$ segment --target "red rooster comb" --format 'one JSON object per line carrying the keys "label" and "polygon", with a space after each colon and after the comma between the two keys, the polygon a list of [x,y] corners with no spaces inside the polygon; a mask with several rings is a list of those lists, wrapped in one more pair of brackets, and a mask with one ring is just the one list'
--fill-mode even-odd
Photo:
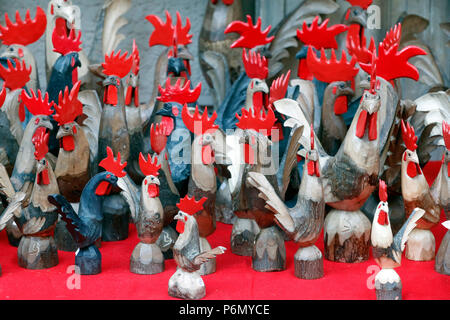
{"label": "red rooster comb", "polygon": [[184,86],[181,86],[181,79],[177,80],[174,87],[170,83],[170,78],[167,78],[165,88],[162,88],[160,84],[159,87],[160,96],[156,99],[163,102],[177,102],[181,104],[196,102],[200,95],[201,91],[201,81],[192,91],[190,88],[190,80],[186,81]]}
{"label": "red rooster comb", "polygon": [[25,90],[22,90],[20,99],[26,106],[29,112],[35,116],[40,115],[51,115],[53,112],[52,106],[54,105],[54,101],[49,101],[49,96],[47,91],[43,98],[40,90],[38,88],[38,95],[36,96],[35,92],[30,88],[31,93],[30,97]]}
{"label": "red rooster comb", "polygon": [[244,66],[246,73],[249,78],[266,79],[268,75],[268,62],[265,56],[261,56],[259,52],[257,53],[249,51],[248,56],[245,49],[243,49],[242,56]]}
{"label": "red rooster comb", "polygon": [[2,107],[4,102],[6,98],[6,88],[5,85],[2,89],[2,91],[0,93],[0,108]]}
{"label": "red rooster comb", "polygon": [[160,154],[164,149],[167,143],[168,138],[167,138],[165,125],[162,123],[152,123],[150,129],[150,137],[151,147],[154,152],[158,154]]}
{"label": "red rooster comb", "polygon": [[342,50],[341,60],[337,61],[336,55],[334,49],[331,49],[331,58],[328,60],[322,47],[321,52],[320,60],[314,52],[311,46],[308,47],[307,60],[307,66],[316,79],[325,82],[329,83],[335,81],[351,81],[355,76],[358,72],[358,68],[354,67],[357,61],[355,56],[352,57],[350,61],[348,61],[344,50]]}
{"label": "red rooster comb", "polygon": [[150,154],[147,154],[147,161],[144,156],[141,152],[140,154],[139,161],[139,165],[142,172],[145,176],[150,176],[150,175],[154,176],[158,176],[159,174],[158,170],[161,168],[161,165],[158,165],[158,159],[156,155],[153,158],[153,162]]}
{"label": "red rooster comb", "polygon": [[139,71],[140,63],[140,57],[138,47],[137,47],[135,39],[133,39],[132,53],[131,54],[133,62],[132,63],[131,71],[134,75],[138,75]]}
{"label": "red rooster comb", "polygon": [[247,23],[240,21],[234,21],[229,24],[225,29],[224,33],[231,33],[236,32],[241,36],[236,41],[231,44],[231,48],[241,47],[250,49],[260,45],[264,45],[271,42],[274,38],[274,36],[268,37],[267,36],[271,28],[270,24],[264,31],[261,31],[261,17],[258,18],[256,25],[253,25],[252,19],[250,15],[246,15]]}
{"label": "red rooster comb", "polygon": [[106,62],[102,63],[103,71],[106,75],[113,75],[122,78],[126,76],[130,71],[133,63],[133,55],[127,56],[129,51],[125,51],[121,57],[120,55],[122,50],[118,50],[116,55],[113,50],[110,55],[105,54],[105,61]]}
{"label": "red rooster comb", "polygon": [[120,177],[124,177],[126,174],[126,172],[122,170],[126,167],[127,163],[128,162],[121,163],[121,156],[119,151],[118,154],[116,161],[112,150],[108,145],[107,148],[107,157],[102,160],[99,164],[99,166],[103,168],[107,171],[113,173],[115,176]]}
{"label": "red rooster comb", "polygon": [[379,183],[379,197],[382,202],[387,202],[388,198],[387,189],[386,183],[382,180],[380,178]]}
{"label": "red rooster comb", "polygon": [[195,134],[200,135],[204,134],[208,131],[211,133],[218,129],[218,125],[215,125],[214,122],[217,117],[217,113],[214,111],[214,112],[210,119],[205,109],[201,117],[199,114],[198,106],[196,106],[194,113],[191,117],[187,105],[185,104],[182,110],[182,118],[185,125],[189,130]]}
{"label": "red rooster comb", "polygon": [[442,126],[443,134],[445,145],[448,151],[449,149],[450,151],[450,124],[445,121],[443,121]]}
{"label": "red rooster comb", "polygon": [[42,36],[45,31],[47,22],[45,13],[43,9],[37,6],[35,19],[32,20],[30,16],[30,12],[29,8],[26,12],[25,22],[20,17],[19,11],[16,11],[16,22],[14,23],[11,21],[7,13],[5,13],[5,26],[0,26],[0,39],[4,45],[18,44],[25,46],[35,42]]}
{"label": "red rooster comb", "polygon": [[272,128],[276,120],[275,114],[270,107],[266,113],[259,108],[253,108],[249,110],[242,108],[241,113],[243,114],[240,116],[236,113],[236,118],[240,121],[236,125],[240,128],[244,130],[253,130],[261,133],[269,137]]}
{"label": "red rooster comb", "polygon": [[[419,78],[419,73],[416,67],[407,61],[411,58],[418,55],[426,55],[427,53],[422,49],[416,46],[408,46],[399,51],[398,50],[401,33],[401,24],[399,24],[387,32],[385,39],[378,45],[377,74],[378,76],[383,78],[388,81],[402,77],[410,78],[417,81]],[[366,72],[370,74],[371,64],[360,63],[361,68]]]}
{"label": "red rooster comb", "polygon": [[57,30],[56,26],[52,35],[53,51],[62,54],[60,55],[65,55],[72,52],[77,52],[81,51],[80,45],[82,44],[81,40],[81,31],[78,31],[78,35],[74,29],[71,29],[68,37],[65,32],[60,34]]}
{"label": "red rooster comb", "polygon": [[48,152],[49,150],[48,144],[49,140],[49,134],[48,132],[47,134],[45,130],[40,130],[33,136],[32,141],[33,143],[35,148],[35,152],[34,153],[35,159],[39,161],[43,159]]}
{"label": "red rooster comb", "polygon": [[366,48],[366,38],[363,32],[361,36],[360,36],[359,32],[351,33],[349,32],[346,39],[346,46],[349,54],[356,57],[359,63],[369,63],[371,60],[372,52],[375,51],[375,42],[372,36],[370,41],[369,48]]}
{"label": "red rooster comb", "polygon": [[405,125],[404,121],[402,120],[401,124],[402,128],[402,137],[405,144],[408,150],[413,151],[417,149],[417,145],[416,143],[418,138],[415,134],[414,128],[408,123]]}
{"label": "red rooster comb", "polygon": [[340,33],[346,31],[348,27],[342,24],[337,24],[330,27],[327,27],[329,19],[324,20],[320,26],[318,25],[319,17],[320,16],[316,16],[310,26],[311,27],[307,27],[306,21],[303,22],[302,30],[297,29],[297,38],[305,44],[315,47],[316,49],[327,48],[332,48],[337,49],[338,45],[335,37]]}
{"label": "red rooster comb", "polygon": [[203,209],[203,205],[204,203],[207,199],[206,197],[202,197],[200,200],[196,201],[194,197],[190,198],[187,194],[184,198],[180,199],[180,202],[175,205],[179,208],[179,210],[187,214],[192,215]]}
{"label": "red rooster comb", "polygon": [[358,6],[365,10],[372,4],[373,0],[346,0],[353,6]]}
{"label": "red rooster comb", "polygon": [[189,34],[191,24],[189,18],[186,19],[186,24],[183,28],[180,14],[177,10],[177,21],[176,26],[172,26],[172,19],[170,14],[167,10],[165,11],[166,17],[166,23],[163,23],[159,17],[155,15],[149,15],[145,17],[155,28],[151,35],[149,39],[149,46],[160,45],[166,46],[168,47],[180,45],[186,45],[191,43],[192,34]]}
{"label": "red rooster comb", "polygon": [[377,64],[376,62],[377,58],[374,50],[372,53],[371,76],[370,77],[370,88],[369,92],[372,94],[376,94],[376,90],[379,85],[379,79],[377,82],[376,73],[376,68]]}
{"label": "red rooster comb", "polygon": [[30,79],[30,75],[32,70],[31,64],[27,69],[24,59],[21,63],[18,59],[14,59],[15,67],[12,64],[11,60],[7,58],[7,63],[8,67],[6,70],[0,63],[0,76],[4,81],[4,86],[11,90],[20,89],[18,88],[23,88]]}
{"label": "red rooster comb", "polygon": [[276,101],[284,98],[285,97],[288,86],[291,70],[290,70],[284,75],[282,75],[274,80],[271,85],[269,93],[270,93],[269,101],[269,105],[272,105],[274,101]]}
{"label": "red rooster comb", "polygon": [[59,103],[55,105],[55,111],[54,120],[58,122],[60,126],[61,125],[73,122],[79,116],[83,113],[83,107],[82,103],[78,99],[78,95],[81,83],[79,80],[72,88],[69,94],[69,87],[66,85],[64,92],[64,96],[62,91],[59,92],[59,97],[58,99]]}

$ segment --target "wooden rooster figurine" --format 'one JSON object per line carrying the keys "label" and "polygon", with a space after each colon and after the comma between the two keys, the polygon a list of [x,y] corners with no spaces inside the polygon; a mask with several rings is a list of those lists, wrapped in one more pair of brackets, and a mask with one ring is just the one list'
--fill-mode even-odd
{"label": "wooden rooster figurine", "polygon": [[[0,225],[4,225],[10,219],[14,217],[16,223],[23,235],[18,246],[18,265],[27,269],[45,269],[58,265],[58,257],[57,248],[53,237],[53,233],[57,220],[57,214],[53,205],[48,202],[47,197],[50,194],[54,194],[59,192],[55,175],[48,161],[45,157],[48,152],[49,133],[44,130],[39,130],[33,137],[35,163],[36,169],[36,175],[30,198],[25,201],[29,201],[23,210],[19,209],[8,213],[6,209],[4,215],[0,219]],[[1,178],[1,185],[8,195],[8,199],[15,200],[21,193],[15,194],[11,184],[6,176]],[[21,199],[24,201],[25,197]]]}
{"label": "wooden rooster figurine", "polygon": [[[323,277],[323,257],[321,252],[314,244],[317,240],[323,227],[325,208],[323,185],[320,176],[320,168],[318,151],[314,149],[314,132],[311,126],[311,146],[308,150],[302,149],[298,154],[304,156],[306,160],[298,195],[296,205],[291,208],[287,207],[277,194],[272,186],[267,180],[265,176],[260,173],[254,172],[250,172],[247,178],[247,182],[260,191],[259,196],[266,201],[266,207],[273,211],[277,224],[286,232],[288,236],[300,246],[294,257],[295,265],[295,274],[298,278],[305,279],[315,279]],[[296,128],[296,135],[299,129],[301,132],[304,128]]]}
{"label": "wooden rooster figurine", "polygon": [[101,172],[92,177],[86,185],[81,196],[78,213],[76,213],[71,204],[62,195],[56,194],[52,194],[48,196],[48,201],[55,206],[58,213],[66,224],[66,228],[72,236],[78,248],[75,258],[75,264],[79,269],[79,273],[83,275],[91,275],[101,273],[101,254],[95,243],[102,235],[103,203],[106,195],[110,193],[113,187],[117,185],[118,178],[125,176],[126,174],[123,170],[127,163],[121,163],[119,154],[117,161],[110,153],[107,158],[103,159],[99,164],[107,168],[112,171]]}
{"label": "wooden rooster figurine", "polygon": [[163,254],[160,248],[156,243],[162,232],[164,226],[165,218],[163,207],[159,197],[160,182],[158,177],[161,164],[158,164],[158,157],[154,155],[153,159],[147,154],[147,160],[141,152],[139,155],[139,162],[140,168],[145,177],[141,185],[140,196],[138,195],[139,189],[127,176],[120,178],[118,184],[123,189],[122,194],[127,201],[130,207],[132,219],[135,224],[140,241],[135,247],[132,253],[130,261],[130,271],[139,274],[155,274],[164,271],[164,259]]}
{"label": "wooden rooster figurine", "polygon": [[0,57],[4,57],[10,59],[16,59],[25,64],[31,67],[31,74],[27,86],[35,91],[39,89],[38,70],[35,58],[27,46],[39,40],[46,30],[47,21],[45,11],[37,5],[36,10],[35,18],[31,20],[30,9],[27,10],[25,20],[22,20],[17,10],[16,13],[16,21],[12,22],[6,12],[5,15],[5,26],[0,26],[0,39],[2,44],[6,46],[4,51],[0,55]]}
{"label": "wooden rooster figurine", "polygon": [[407,218],[416,207],[424,208],[425,213],[421,220],[419,220],[417,228],[410,234],[405,255],[409,260],[426,261],[434,259],[435,255],[435,239],[433,233],[429,230],[439,222],[441,210],[438,200],[432,192],[420,167],[416,150],[417,148],[417,138],[415,135],[414,129],[409,123],[405,124],[402,119],[402,134],[403,140],[407,148],[404,152],[402,157],[401,174],[401,184],[406,216]]}
{"label": "wooden rooster figurine", "polygon": [[[203,204],[203,210],[194,214],[198,227],[200,239],[200,248],[201,252],[209,251],[211,248],[206,238],[214,232],[216,227],[215,205],[217,189],[217,179],[215,169],[215,164],[225,164],[226,134],[213,123],[217,117],[216,111],[209,119],[205,109],[201,117],[197,105],[193,114],[191,115],[186,104],[185,104],[182,110],[182,118],[187,128],[196,135],[192,143],[191,156],[191,172],[188,189],[188,195],[191,197],[204,198],[208,199]],[[215,272],[216,266],[214,257],[202,265],[200,274],[205,275]]]}
{"label": "wooden rooster figurine", "polygon": [[170,277],[168,285],[168,292],[170,296],[183,299],[200,299],[204,297],[206,292],[204,283],[199,273],[201,265],[216,256],[225,252],[226,248],[219,246],[211,250],[201,253],[198,227],[197,222],[193,215],[202,210],[203,204],[207,198],[202,198],[197,201],[193,198],[187,196],[179,200],[181,201],[177,205],[180,211],[175,217],[177,221],[177,230],[180,234],[173,248],[175,260],[177,264],[177,271]]}
{"label": "wooden rooster figurine", "polygon": [[419,219],[424,215],[425,211],[420,208],[414,208],[409,217],[400,229],[395,236],[393,236],[389,218],[389,209],[387,199],[387,188],[385,182],[380,179],[379,186],[379,194],[380,202],[376,210],[372,224],[371,235],[372,250],[373,256],[378,265],[382,268],[375,277],[375,285],[377,300],[402,300],[402,284],[399,276],[393,268],[400,267],[402,254],[409,236],[413,230],[417,225]]}

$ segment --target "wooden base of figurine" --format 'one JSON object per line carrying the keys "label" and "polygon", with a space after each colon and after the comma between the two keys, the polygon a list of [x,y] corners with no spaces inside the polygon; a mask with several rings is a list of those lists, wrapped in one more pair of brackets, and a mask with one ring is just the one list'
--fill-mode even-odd
{"label": "wooden base of figurine", "polygon": [[236,218],[232,230],[230,244],[231,242],[231,249],[232,253],[242,256],[252,256],[256,236],[260,231],[259,227],[254,220],[250,219],[246,219]]}
{"label": "wooden base of figurine", "polygon": [[195,300],[200,299],[204,297],[206,293],[205,285],[198,271],[194,272],[188,272],[178,267],[177,270],[172,276],[169,280],[168,287],[168,294],[173,297],[188,300]]}
{"label": "wooden base of figurine", "polygon": [[85,247],[78,250],[75,257],[75,264],[79,269],[80,275],[93,275],[97,274],[101,272],[101,263],[102,259],[101,254],[99,250],[96,245],[92,245]]}
{"label": "wooden base of figurine", "polygon": [[369,260],[371,223],[365,215],[360,211],[347,211],[332,209],[327,215],[324,222],[324,255],[327,260],[338,262],[352,263],[365,261]]}
{"label": "wooden base of figurine", "polygon": [[130,270],[132,273],[149,275],[152,274],[156,274],[164,271],[164,259],[163,255],[159,246],[154,243],[149,244],[141,242],[139,242],[134,249],[131,256],[130,261]]}
{"label": "wooden base of figurine", "polygon": [[283,234],[279,228],[275,226],[272,226],[267,228],[262,229],[256,238],[252,256],[252,268],[257,271],[263,272],[282,271],[286,269],[286,252]]}
{"label": "wooden base of figurine", "polygon": [[447,231],[441,242],[438,252],[435,259],[435,270],[439,273],[446,275],[450,275],[450,231]]}
{"label": "wooden base of figurine", "polygon": [[160,248],[162,253],[165,260],[172,259],[173,259],[173,253],[172,249],[178,237],[178,235],[176,231],[169,225],[168,225],[163,228],[163,229],[156,243],[159,247]]}
{"label": "wooden base of figurine", "polygon": [[66,227],[66,222],[60,219],[56,224],[54,233],[54,237],[56,245],[58,250],[62,251],[71,252],[75,252],[78,248],[70,233],[69,232]]}
{"label": "wooden base of figurine", "polygon": [[376,296],[377,300],[402,300],[402,285],[401,280],[399,276],[394,269],[381,269],[375,277],[375,286]]}
{"label": "wooden base of figurine", "polygon": [[18,247],[21,239],[22,238],[22,234],[15,222],[11,220],[5,227],[8,240],[11,246]]}
{"label": "wooden base of figurine", "polygon": [[314,245],[311,246],[300,248],[297,251],[294,257],[295,272],[295,276],[301,279],[309,280],[322,278],[324,274],[324,269],[323,256],[320,250]]}
{"label": "wooden base of figurine", "polygon": [[415,261],[432,261],[435,257],[435,238],[433,234],[430,230],[419,229],[415,228],[409,235],[408,240],[406,243],[405,256],[407,259]]}
{"label": "wooden base of figurine", "polygon": [[128,237],[129,224],[130,214],[129,208],[124,198],[119,194],[113,194],[105,197],[103,204],[102,238],[102,241],[118,241],[127,239]]}
{"label": "wooden base of figurine", "polygon": [[53,267],[57,265],[59,261],[57,249],[53,237],[40,237],[28,236],[24,235],[21,239],[18,248],[18,262],[19,266],[28,269],[38,270],[39,269],[45,269]]}
{"label": "wooden base of figurine", "polygon": [[[212,258],[207,261],[201,265],[199,272],[200,272],[200,275],[206,275],[214,273],[216,270],[216,258]],[[200,252],[204,252],[212,250],[212,249],[209,243],[206,238],[200,237],[199,236],[200,246]]]}

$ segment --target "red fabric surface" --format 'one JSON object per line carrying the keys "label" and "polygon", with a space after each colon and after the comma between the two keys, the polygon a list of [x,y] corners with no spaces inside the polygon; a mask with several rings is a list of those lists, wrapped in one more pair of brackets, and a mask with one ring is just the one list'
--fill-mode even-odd
{"label": "red fabric surface", "polygon": [[[0,299],[172,299],[167,293],[169,279],[176,270],[175,260],[166,260],[165,271],[156,275],[137,275],[129,272],[129,261],[133,248],[138,242],[135,227],[131,224],[129,239],[117,242],[103,242],[100,250],[103,257],[101,274],[80,277],[80,289],[69,289],[66,284],[74,269],[67,271],[68,267],[74,264],[74,253],[59,251],[59,264],[55,267],[44,270],[27,270],[19,267],[17,263],[17,248],[9,245],[4,231],[0,233],[0,244],[2,275],[0,279]],[[324,261],[324,277],[317,280],[302,280],[295,277],[293,257],[297,249],[297,245],[291,241],[286,242],[287,262],[287,269],[281,272],[263,273],[255,271],[251,268],[251,257],[243,257],[232,254],[230,248],[231,225],[217,223],[217,231],[208,238],[212,247],[220,245],[227,247],[227,253],[217,257],[217,272],[203,277],[206,288],[206,295],[204,299],[263,299],[267,300],[314,299],[376,299],[373,283],[376,272],[379,268],[371,256],[367,262],[351,264]],[[403,257],[401,266],[396,269],[403,283],[403,299],[450,299],[450,277],[434,272],[434,261],[426,262],[410,261]],[[446,229],[439,223],[431,230],[436,238],[436,253]],[[433,180],[439,169],[439,164],[430,164],[423,171]],[[323,236],[316,245],[323,253]]]}

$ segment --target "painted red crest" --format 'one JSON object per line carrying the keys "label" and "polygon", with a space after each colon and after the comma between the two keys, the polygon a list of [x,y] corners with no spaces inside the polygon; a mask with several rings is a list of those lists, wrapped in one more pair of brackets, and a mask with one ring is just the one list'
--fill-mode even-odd
{"label": "painted red crest", "polygon": [[361,37],[359,32],[350,33],[350,30],[346,39],[346,46],[349,54],[356,57],[359,63],[369,63],[371,60],[372,53],[375,49],[375,42],[372,36],[370,41],[369,48],[366,48],[366,38],[363,32]]}
{"label": "painted red crest", "polygon": [[341,58],[338,62],[334,49],[331,49],[331,58],[328,60],[322,47],[321,52],[320,60],[314,52],[312,46],[308,47],[307,60],[307,64],[308,68],[315,78],[321,81],[329,83],[335,81],[351,81],[355,76],[358,72],[358,68],[355,67],[356,62],[356,57],[353,56],[350,61],[347,61],[347,57],[343,49],[342,52]]}
{"label": "painted red crest", "polygon": [[177,102],[181,104],[196,102],[200,95],[201,91],[201,81],[192,91],[190,88],[190,80],[187,80],[183,86],[181,86],[181,79],[177,80],[173,87],[170,82],[170,78],[167,78],[165,88],[162,88],[160,84],[159,87],[160,96],[156,99],[163,102]]}
{"label": "painted red crest", "polygon": [[158,154],[160,154],[164,149],[166,145],[168,140],[164,123],[152,123],[150,129],[150,137],[151,147],[154,152]]}
{"label": "painted red crest", "polygon": [[122,170],[126,167],[127,163],[128,162],[121,163],[121,156],[119,151],[118,154],[117,159],[114,159],[114,155],[112,150],[108,145],[107,150],[107,157],[102,160],[99,164],[99,166],[103,168],[107,171],[113,173],[115,176],[120,177],[124,177],[126,174],[126,172]]}
{"label": "painted red crest", "polygon": [[284,75],[282,75],[274,80],[271,85],[270,90],[269,105],[272,105],[274,101],[276,101],[285,98],[289,82],[290,74],[291,74],[291,70],[290,70]]}
{"label": "painted red crest", "polygon": [[413,151],[417,149],[417,145],[416,143],[418,139],[415,133],[414,129],[408,122],[405,127],[405,124],[403,120],[402,120],[401,124],[402,128],[402,137],[405,144],[408,150]]}
{"label": "painted red crest", "polygon": [[62,54],[60,55],[65,55],[72,52],[77,52],[81,51],[80,45],[82,44],[81,40],[81,31],[76,32],[74,29],[71,29],[68,37],[65,32],[58,32],[56,25],[52,34],[53,51]]}
{"label": "painted red crest", "polygon": [[79,116],[83,113],[83,107],[82,103],[78,99],[78,95],[81,83],[79,80],[72,88],[70,92],[67,85],[64,92],[60,91],[58,100],[59,102],[55,107],[55,111],[54,119],[61,125],[73,122]]}
{"label": "painted red crest", "polygon": [[46,27],[47,21],[45,11],[37,5],[35,19],[31,19],[30,14],[29,8],[26,12],[25,22],[20,17],[19,11],[16,11],[16,21],[15,23],[11,21],[7,13],[5,13],[5,26],[0,26],[0,39],[4,45],[18,44],[26,46],[37,41],[44,34]]}
{"label": "painted red crest", "polygon": [[132,54],[131,54],[133,62],[132,63],[131,71],[134,75],[138,75],[139,71],[140,63],[140,57],[138,47],[137,47],[135,39],[133,39]]}
{"label": "painted red crest", "polygon": [[125,51],[121,57],[121,50],[118,51],[116,55],[113,50],[110,55],[105,54],[105,61],[106,62],[102,63],[103,71],[106,75],[113,75],[122,78],[126,76],[130,71],[133,64],[133,55],[127,56],[129,51]]}
{"label": "painted red crest", "polygon": [[184,198],[180,199],[180,202],[176,204],[180,211],[181,211],[187,214],[192,215],[203,209],[203,205],[204,203],[207,199],[206,197],[202,197],[200,200],[196,201],[194,197],[190,198],[187,194]]}
{"label": "painted red crest", "polygon": [[372,4],[373,0],[346,0],[353,6],[358,6],[365,10]]}
{"label": "painted red crest", "polygon": [[450,124],[445,121],[444,120],[442,124],[443,136],[444,140],[447,150],[450,150]]}
{"label": "painted red crest", "polygon": [[169,47],[173,46],[190,44],[193,35],[189,34],[191,24],[189,18],[186,19],[186,24],[183,28],[180,14],[177,10],[177,22],[175,26],[172,25],[172,19],[170,14],[167,10],[165,11],[166,17],[166,23],[163,23],[159,17],[155,15],[149,15],[145,17],[155,28],[151,35],[149,39],[149,46],[160,45]]}
{"label": "painted red crest", "polygon": [[[385,39],[378,45],[377,71],[377,75],[388,81],[402,77],[410,78],[417,81],[419,78],[419,73],[416,67],[407,61],[411,58],[418,55],[426,55],[427,53],[422,49],[416,46],[408,46],[399,51],[398,50],[401,33],[401,24],[399,24],[387,32]],[[360,62],[360,65],[362,69],[368,73],[370,73],[371,65]]]}
{"label": "painted red crest", "polygon": [[241,111],[242,115],[236,114],[236,118],[239,120],[236,126],[244,130],[253,130],[261,133],[267,136],[270,136],[272,128],[276,121],[275,115],[272,109],[270,107],[265,114],[265,112],[259,108],[253,108],[248,111],[243,107]]}
{"label": "painted red crest", "polygon": [[239,47],[252,49],[257,46],[264,45],[271,42],[274,38],[274,36],[268,37],[267,36],[271,28],[270,24],[264,31],[261,31],[261,17],[258,18],[256,25],[253,25],[252,19],[250,15],[246,15],[247,22],[238,21],[234,21],[229,24],[225,29],[224,33],[230,33],[237,32],[240,36],[236,41],[232,43],[230,47],[233,48]]}
{"label": "painted red crest", "polygon": [[189,130],[195,134],[199,135],[203,134],[207,132],[211,133],[218,129],[218,125],[215,125],[214,122],[217,117],[217,112],[216,114],[215,110],[210,119],[207,114],[206,109],[200,117],[198,107],[197,105],[193,115],[190,114],[187,105],[185,104],[182,110],[182,118],[184,123]]}
{"label": "painted red crest", "polygon": [[36,132],[32,139],[35,149],[34,155],[35,159],[39,161],[43,159],[48,152],[49,150],[48,144],[49,140],[49,133],[46,133],[46,130],[41,130]]}
{"label": "painted red crest", "polygon": [[388,198],[387,189],[386,183],[382,180],[380,178],[379,183],[379,195],[380,201],[387,202]]}
{"label": "painted red crest", "polygon": [[35,116],[40,115],[51,115],[53,112],[52,106],[54,105],[54,101],[49,101],[49,96],[47,92],[45,94],[43,98],[41,92],[38,88],[38,95],[36,96],[35,92],[30,88],[31,93],[30,97],[25,90],[22,90],[20,98],[27,108],[31,114]]}
{"label": "painted red crest", "polygon": [[13,65],[10,59],[7,59],[8,68],[4,68],[1,64],[0,67],[0,76],[4,81],[4,86],[11,90],[23,88],[30,79],[30,75],[32,70],[31,64],[27,69],[24,59],[21,63],[18,59],[14,59],[15,67]]}
{"label": "painted red crest", "polygon": [[316,16],[313,21],[309,27],[307,26],[306,21],[304,21],[301,30],[297,29],[297,38],[305,44],[315,47],[316,49],[327,48],[332,48],[337,49],[338,45],[335,37],[340,33],[346,31],[348,27],[342,24],[337,24],[330,27],[327,27],[329,19],[324,20],[320,26],[318,25],[319,17],[320,16]]}
{"label": "painted red crest", "polygon": [[248,56],[245,49],[243,49],[242,56],[244,66],[246,73],[249,78],[266,79],[268,75],[268,63],[267,59],[259,53],[251,52],[250,50]]}
{"label": "painted red crest", "polygon": [[148,155],[147,153],[147,158],[146,160],[144,156],[141,152],[140,154],[139,161],[139,165],[142,172],[145,176],[149,176],[151,175],[156,176],[160,175],[158,171],[161,167],[161,165],[158,165],[158,159],[156,155],[152,158],[149,153]]}

